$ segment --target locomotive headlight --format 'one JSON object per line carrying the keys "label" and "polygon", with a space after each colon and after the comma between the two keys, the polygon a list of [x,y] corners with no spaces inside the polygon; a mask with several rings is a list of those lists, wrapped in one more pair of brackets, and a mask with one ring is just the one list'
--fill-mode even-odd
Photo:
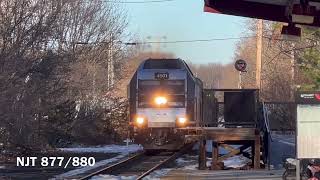
{"label": "locomotive headlight", "polygon": [[155,103],[158,105],[163,105],[167,103],[167,98],[162,96],[159,96],[155,98]]}
{"label": "locomotive headlight", "polygon": [[184,117],[179,117],[178,120],[179,124],[184,125],[187,121],[188,120]]}
{"label": "locomotive headlight", "polygon": [[143,125],[145,121],[146,120],[142,117],[138,117],[137,116],[136,121],[138,125]]}

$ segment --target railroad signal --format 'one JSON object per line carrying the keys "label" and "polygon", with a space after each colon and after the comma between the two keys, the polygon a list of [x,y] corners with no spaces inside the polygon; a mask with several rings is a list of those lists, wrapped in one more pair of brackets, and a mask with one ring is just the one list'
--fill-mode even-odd
{"label": "railroad signal", "polygon": [[235,64],[235,69],[241,72],[248,72],[246,71],[247,65],[247,64],[245,60],[240,59],[236,61]]}

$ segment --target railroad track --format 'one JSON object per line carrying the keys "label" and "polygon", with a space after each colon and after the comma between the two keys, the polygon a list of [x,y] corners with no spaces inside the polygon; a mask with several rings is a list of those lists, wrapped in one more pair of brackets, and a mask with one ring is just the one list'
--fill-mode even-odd
{"label": "railroad track", "polygon": [[119,176],[135,176],[137,180],[139,180],[145,177],[154,171],[169,164],[171,162],[172,162],[179,157],[185,153],[191,148],[192,148],[193,144],[189,144],[185,146],[179,151],[177,152],[161,152],[157,154],[153,155],[148,155],[144,152],[135,155],[129,158],[115,164],[96,171],[92,173],[83,176],[83,177],[77,179],[81,180],[85,180],[89,179],[94,176],[100,174],[107,174]]}

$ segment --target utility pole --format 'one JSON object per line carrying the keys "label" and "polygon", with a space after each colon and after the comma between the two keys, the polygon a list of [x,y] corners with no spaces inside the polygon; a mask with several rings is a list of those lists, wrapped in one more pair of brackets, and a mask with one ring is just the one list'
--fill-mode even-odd
{"label": "utility pole", "polygon": [[124,43],[120,41],[114,41],[114,37],[112,33],[110,42],[108,44],[108,52],[107,69],[107,84],[108,88],[111,88],[114,84],[115,80],[114,61],[114,51],[117,51],[114,49],[114,45],[119,44],[119,43],[122,44],[129,46],[134,46],[138,44],[139,43],[131,42]]}
{"label": "utility pole", "polygon": [[291,100],[294,101],[295,97],[295,88],[296,90],[295,81],[295,50],[294,52],[295,47],[295,43],[292,43],[291,46],[293,50],[292,49],[291,56]]}
{"label": "utility pole", "polygon": [[242,78],[241,75],[242,77],[242,72],[240,71],[239,70],[239,75],[238,88],[241,89],[242,89]]}
{"label": "utility pole", "polygon": [[261,75],[262,57],[262,45],[263,27],[263,20],[259,19],[257,23],[257,46],[256,63],[256,85],[257,89],[261,89]]}

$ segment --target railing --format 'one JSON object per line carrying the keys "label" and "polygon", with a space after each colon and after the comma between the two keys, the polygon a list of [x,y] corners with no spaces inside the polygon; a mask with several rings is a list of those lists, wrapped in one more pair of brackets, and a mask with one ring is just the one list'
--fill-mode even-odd
{"label": "railing", "polygon": [[267,113],[269,125],[269,130],[272,131],[295,131],[296,123],[296,104],[293,102],[264,102],[265,112]]}
{"label": "railing", "polygon": [[263,118],[264,126],[267,133],[271,141],[272,141],[272,139],[270,127],[269,115],[268,112],[267,107],[266,107],[264,102],[262,102]]}
{"label": "railing", "polygon": [[216,122],[213,122],[214,125],[218,127],[242,127],[246,128],[246,127],[250,128],[255,127],[257,123],[255,121],[254,116],[251,121],[236,121],[226,122],[225,119],[225,111],[224,113],[225,106],[224,102],[217,102],[217,115]]}

